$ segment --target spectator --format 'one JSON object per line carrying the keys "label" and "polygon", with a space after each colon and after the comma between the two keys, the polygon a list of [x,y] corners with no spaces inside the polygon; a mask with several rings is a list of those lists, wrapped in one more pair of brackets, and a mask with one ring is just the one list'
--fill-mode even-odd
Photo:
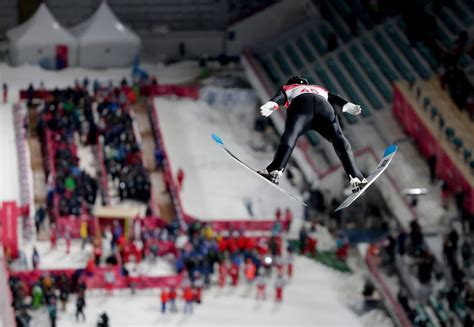
{"label": "spectator", "polygon": [[100,315],[98,320],[97,327],[109,327],[109,318],[106,312],[105,312]]}
{"label": "spectator", "polygon": [[289,252],[287,256],[287,269],[288,277],[291,278],[293,274],[293,265],[294,257],[293,253]]}
{"label": "spectator", "polygon": [[235,262],[234,261],[231,265],[229,272],[231,279],[231,285],[235,287],[236,285],[237,287],[239,276],[239,267],[237,263]]}
{"label": "spectator", "polygon": [[266,279],[265,275],[263,273],[259,273],[258,272],[256,281],[257,291],[257,300],[261,299],[264,300],[265,300],[266,295],[265,292],[267,282]]}
{"label": "spectator", "polygon": [[46,211],[44,207],[40,205],[35,214],[35,224],[36,232],[39,233],[42,228],[46,215]]}
{"label": "spectator", "polygon": [[406,248],[406,240],[407,236],[406,232],[402,229],[401,229],[397,237],[397,242],[396,240],[399,255],[402,256],[405,254]]}
{"label": "spectator", "polygon": [[305,253],[306,245],[308,238],[306,227],[303,225],[299,233],[299,239],[300,253],[303,254]]}
{"label": "spectator", "polygon": [[87,245],[88,237],[88,225],[86,220],[81,220],[80,225],[80,235],[82,242],[81,249],[84,250],[86,243]]}
{"label": "spectator", "polygon": [[471,245],[467,239],[464,239],[464,240],[461,246],[461,254],[463,261],[463,265],[466,269],[470,269],[470,265],[472,254],[472,250]]}
{"label": "spectator", "polygon": [[423,245],[423,240],[424,242],[423,235],[421,229],[421,227],[415,217],[410,223],[410,233],[409,235],[413,253],[416,254],[419,252]]}
{"label": "spectator", "polygon": [[39,284],[35,284],[32,289],[32,308],[35,309],[35,310],[40,308],[43,303],[43,291]]}
{"label": "spectator", "polygon": [[449,206],[449,198],[450,194],[449,189],[449,184],[445,181],[444,180],[441,186],[441,201],[443,208],[447,210]]}
{"label": "spectator", "polygon": [[51,324],[51,327],[55,327],[56,326],[57,314],[57,309],[56,300],[54,297],[51,302],[48,305],[48,311]]}
{"label": "spectator", "polygon": [[51,224],[50,239],[51,249],[55,249],[56,247],[57,237],[57,233],[55,224]]}
{"label": "spectator", "polygon": [[436,172],[437,158],[434,154],[429,157],[427,162],[428,164],[430,175],[430,183],[433,184],[436,180]]}
{"label": "spectator", "polygon": [[4,82],[2,86],[3,92],[3,103],[7,103],[8,101],[8,86],[6,82]]}
{"label": "spectator", "polygon": [[161,310],[164,315],[166,312],[167,304],[169,300],[170,294],[165,287],[164,289],[163,287],[161,294]]}
{"label": "spectator", "polygon": [[194,273],[194,285],[195,297],[194,295],[195,301],[199,304],[200,304],[202,300],[202,289],[204,285],[204,281],[200,273],[196,270]]}
{"label": "spectator", "polygon": [[452,266],[457,265],[456,256],[456,250],[449,236],[450,235],[446,235],[443,244],[443,253],[447,263],[449,267],[454,267]]}
{"label": "spectator", "polygon": [[283,293],[283,288],[285,284],[285,281],[283,277],[283,274],[279,273],[277,276],[275,283],[275,298],[276,302],[280,302],[282,301]]}
{"label": "spectator", "polygon": [[178,190],[181,191],[182,189],[183,184],[185,176],[184,171],[181,167],[180,169],[179,167],[177,175],[178,186]]}
{"label": "spectator", "polygon": [[32,261],[33,269],[35,270],[37,269],[40,262],[40,259],[39,254],[35,246],[33,248]]}
{"label": "spectator", "polygon": [[86,319],[86,315],[85,317],[84,309],[86,305],[85,298],[85,293],[83,292],[79,292],[79,293],[76,300],[76,311],[75,315],[76,317],[76,321],[79,321],[79,316],[81,316],[83,323]]}
{"label": "spectator", "polygon": [[184,313],[187,314],[192,314],[193,312],[193,307],[194,295],[191,286],[187,286],[186,288],[185,286],[183,293],[183,297],[185,302]]}
{"label": "spectator", "polygon": [[173,287],[171,287],[169,294],[169,301],[171,306],[170,310],[173,312],[175,312],[177,311],[176,302],[177,293],[175,288]]}
{"label": "spectator", "polygon": [[256,266],[255,264],[250,257],[248,258],[247,258],[245,266],[245,275],[249,284],[252,283],[255,278],[256,272]]}
{"label": "spectator", "polygon": [[69,291],[70,293],[69,286],[69,282],[65,274],[63,274],[60,279],[61,283],[59,289],[60,289],[60,293],[61,309],[63,312],[66,311],[66,308],[69,297]]}
{"label": "spectator", "polygon": [[433,270],[434,262],[434,258],[432,254],[427,251],[422,254],[418,268],[418,278],[421,284],[428,284],[431,280]]}

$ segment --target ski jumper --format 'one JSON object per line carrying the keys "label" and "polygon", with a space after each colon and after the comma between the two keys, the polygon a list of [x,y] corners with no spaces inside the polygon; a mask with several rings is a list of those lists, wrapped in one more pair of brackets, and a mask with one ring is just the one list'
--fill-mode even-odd
{"label": "ski jumper", "polygon": [[320,86],[312,85],[291,84],[282,86],[271,100],[287,108],[287,114],[284,132],[281,137],[279,146],[273,160],[266,169],[270,172],[276,170],[280,171],[286,167],[299,137],[309,130],[313,130],[317,132],[333,145],[335,151],[340,160],[347,175],[361,179],[364,178],[356,163],[349,143],[343,134],[338,118],[335,112],[334,106],[344,106],[348,101],[336,94],[330,92]]}

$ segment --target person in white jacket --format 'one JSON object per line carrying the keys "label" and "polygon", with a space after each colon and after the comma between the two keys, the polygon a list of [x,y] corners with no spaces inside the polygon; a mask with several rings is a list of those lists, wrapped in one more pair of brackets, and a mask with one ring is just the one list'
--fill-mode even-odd
{"label": "person in white jacket", "polygon": [[360,106],[349,102],[337,94],[328,91],[321,86],[309,84],[305,78],[298,76],[293,76],[286,82],[270,100],[260,107],[262,116],[268,117],[281,106],[287,107],[287,112],[284,132],[281,137],[279,146],[273,160],[266,168],[257,172],[267,179],[277,184],[287,165],[299,137],[309,130],[316,131],[332,144],[348,176],[353,192],[357,192],[368,183],[357,166],[349,143],[343,133],[333,106],[340,106],[343,112],[358,116],[362,111]]}

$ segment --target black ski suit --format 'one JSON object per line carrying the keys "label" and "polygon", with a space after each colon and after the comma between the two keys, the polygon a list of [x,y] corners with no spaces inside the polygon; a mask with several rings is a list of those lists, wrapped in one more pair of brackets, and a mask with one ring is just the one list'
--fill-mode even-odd
{"label": "black ski suit", "polygon": [[287,107],[287,114],[284,133],[281,137],[279,146],[273,160],[267,168],[269,172],[286,168],[294,148],[299,137],[309,130],[313,130],[317,132],[333,145],[335,151],[340,160],[347,175],[358,178],[362,180],[363,176],[356,164],[350,145],[343,133],[333,106],[336,105],[340,107],[344,106],[348,101],[336,94],[332,93],[317,85],[307,85],[294,84],[282,86],[276,94],[270,101],[273,101],[280,105]]}

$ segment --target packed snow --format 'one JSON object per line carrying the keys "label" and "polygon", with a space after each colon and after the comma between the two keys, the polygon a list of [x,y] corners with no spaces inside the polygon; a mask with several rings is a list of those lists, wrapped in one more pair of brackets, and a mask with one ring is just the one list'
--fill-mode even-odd
{"label": "packed snow", "polygon": [[0,201],[19,201],[20,194],[19,171],[15,137],[15,129],[13,117],[13,111],[9,104],[2,104],[0,107],[0,147],[2,151],[3,160],[0,160]]}
{"label": "packed snow", "polygon": [[[178,301],[178,312],[161,314],[160,291],[156,289],[139,291],[134,295],[130,294],[130,290],[117,291],[112,295],[108,295],[101,291],[88,291],[86,298],[87,305],[85,312],[87,319],[85,323],[75,321],[75,298],[71,299],[64,314],[58,309],[58,325],[63,327],[74,326],[95,326],[99,314],[107,311],[112,326],[149,326],[164,325],[168,326],[183,325],[203,326],[218,325],[252,326],[265,325],[292,326],[363,326],[362,320],[366,320],[368,326],[376,320],[378,326],[392,326],[391,322],[383,319],[376,312],[368,313],[372,320],[368,321],[362,316],[356,315],[348,306],[348,293],[352,293],[351,298],[359,297],[361,285],[354,285],[355,280],[348,275],[336,272],[322,265],[304,257],[296,257],[295,262],[295,276],[288,280],[283,292],[283,303],[276,303],[273,283],[273,279],[267,284],[266,301],[256,301],[256,287],[242,280],[237,287],[227,286],[222,289],[216,286],[204,291],[202,304],[194,306],[194,314],[184,315],[182,301]],[[49,320],[45,308],[34,313],[35,326],[49,326]],[[341,289],[341,283],[347,287]]]}
{"label": "packed snow", "polygon": [[[227,146],[242,160],[257,169],[263,169],[270,163],[274,155],[273,151],[256,151],[252,146],[255,139],[262,137],[252,130],[256,108],[248,105],[230,107],[211,106],[203,100],[178,99],[169,97],[157,97],[154,102],[157,112],[166,150],[175,176],[180,168],[184,171],[185,176],[181,193],[182,203],[185,213],[203,220],[220,220],[273,219],[277,208],[290,208],[295,217],[303,217],[302,205],[282,193],[239,165],[226,155],[211,139],[211,132],[219,135]],[[297,194],[297,190],[292,187],[286,178],[280,181],[280,187]]]}

